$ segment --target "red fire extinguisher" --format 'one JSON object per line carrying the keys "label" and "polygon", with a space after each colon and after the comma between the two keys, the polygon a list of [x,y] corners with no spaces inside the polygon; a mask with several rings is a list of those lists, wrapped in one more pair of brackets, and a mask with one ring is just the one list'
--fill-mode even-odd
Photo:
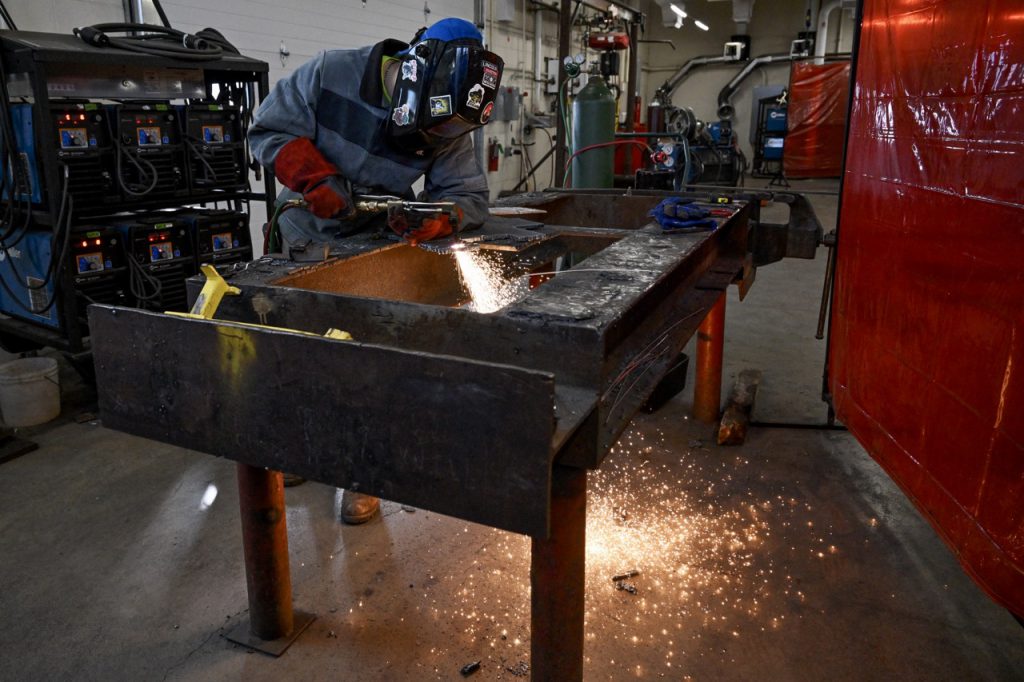
{"label": "red fire extinguisher", "polygon": [[488,172],[497,172],[499,168],[500,146],[496,137],[489,140],[488,153]]}

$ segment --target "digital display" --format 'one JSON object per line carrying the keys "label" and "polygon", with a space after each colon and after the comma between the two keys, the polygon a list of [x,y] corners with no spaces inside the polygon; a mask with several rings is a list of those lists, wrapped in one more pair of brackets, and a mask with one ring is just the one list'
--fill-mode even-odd
{"label": "digital display", "polygon": [[100,251],[99,252],[80,254],[76,257],[77,263],[77,270],[79,274],[101,271],[105,269],[103,255]]}
{"label": "digital display", "polygon": [[233,234],[230,232],[225,232],[223,233],[219,233],[212,235],[212,248],[214,252],[221,251],[233,248],[234,244],[233,239]]}
{"label": "digital display", "polygon": [[65,149],[78,148],[84,148],[88,147],[88,137],[86,128],[62,128],[60,131],[60,140],[61,148]]}
{"label": "digital display", "polygon": [[212,126],[203,125],[202,130],[203,140],[208,143],[217,143],[224,142],[224,131],[223,126]]}
{"label": "digital display", "polygon": [[139,146],[148,145],[161,145],[162,141],[161,128],[155,126],[153,127],[140,127],[137,129],[138,141]]}
{"label": "digital display", "polygon": [[162,242],[150,243],[150,256],[151,262],[155,262],[174,258],[173,246],[170,241]]}

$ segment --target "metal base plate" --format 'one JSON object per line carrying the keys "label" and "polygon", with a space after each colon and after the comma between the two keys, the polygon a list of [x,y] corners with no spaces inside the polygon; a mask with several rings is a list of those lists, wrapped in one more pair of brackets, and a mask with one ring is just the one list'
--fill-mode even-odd
{"label": "metal base plate", "polygon": [[315,619],[315,614],[298,611],[294,611],[294,626],[292,631],[288,636],[272,640],[264,640],[252,634],[250,630],[250,621],[247,617],[241,621],[224,636],[228,640],[239,645],[277,657],[281,656],[288,648]]}

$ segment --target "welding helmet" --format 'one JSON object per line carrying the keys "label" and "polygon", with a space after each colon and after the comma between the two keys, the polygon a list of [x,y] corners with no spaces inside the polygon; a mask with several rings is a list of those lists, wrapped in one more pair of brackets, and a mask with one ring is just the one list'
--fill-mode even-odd
{"label": "welding helmet", "polygon": [[400,65],[386,125],[387,134],[398,148],[409,153],[424,154],[487,123],[491,116],[503,68],[503,61],[498,55],[483,48],[481,33],[470,22],[459,19],[444,19],[419,32],[408,49],[399,54]]}

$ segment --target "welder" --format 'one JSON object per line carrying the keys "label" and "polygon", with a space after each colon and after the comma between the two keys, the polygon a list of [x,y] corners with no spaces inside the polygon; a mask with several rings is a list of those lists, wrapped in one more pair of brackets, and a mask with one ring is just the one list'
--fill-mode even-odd
{"label": "welder", "polygon": [[[490,120],[503,69],[502,58],[484,49],[481,34],[471,22],[448,17],[420,30],[410,43],[390,39],[362,49],[325,51],[279,82],[258,109],[248,135],[255,157],[285,185],[278,198],[280,203],[301,199],[303,208],[281,213],[279,229],[284,245],[336,240],[376,227],[381,220],[411,242],[427,241],[481,225],[487,217],[489,195],[486,180],[469,134]],[[388,195],[423,201],[455,202],[457,210],[424,220],[410,220],[399,211],[389,211],[386,217],[358,214],[354,197],[362,195]],[[345,490],[342,501],[342,520],[362,524],[379,510],[379,499]],[[411,185],[423,177],[423,192],[416,198]]]}
{"label": "welder", "polygon": [[392,229],[411,240],[424,241],[479,226],[487,218],[488,186],[468,133],[486,123],[491,117],[503,67],[502,59],[483,48],[481,33],[468,21],[448,17],[419,32],[410,44],[391,39],[362,49],[325,51],[279,82],[257,111],[248,135],[256,158],[273,171],[284,187],[278,201],[304,199],[308,210],[282,212],[279,230],[286,245],[307,241],[326,242],[372,228],[376,217],[357,215],[354,195],[390,195],[413,199],[412,185],[422,177],[425,181],[420,201],[454,201],[459,209],[454,220],[446,215],[411,226],[393,211],[387,219]]}

